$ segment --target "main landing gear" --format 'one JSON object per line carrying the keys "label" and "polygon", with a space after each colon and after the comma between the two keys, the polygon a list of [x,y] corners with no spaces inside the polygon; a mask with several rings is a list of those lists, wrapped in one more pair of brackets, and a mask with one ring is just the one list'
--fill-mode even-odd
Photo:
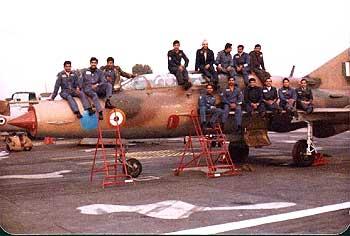
{"label": "main landing gear", "polygon": [[307,125],[307,138],[306,140],[304,139],[297,141],[293,148],[292,154],[293,158],[294,164],[299,167],[305,167],[313,165],[319,165],[326,164],[327,160],[325,159],[321,153],[318,153],[313,142],[312,137],[313,139],[312,126],[312,122],[306,121]]}

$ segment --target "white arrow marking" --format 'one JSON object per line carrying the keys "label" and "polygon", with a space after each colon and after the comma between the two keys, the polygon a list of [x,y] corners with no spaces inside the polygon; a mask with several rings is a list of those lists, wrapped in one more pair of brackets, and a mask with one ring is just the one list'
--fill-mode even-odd
{"label": "white arrow marking", "polygon": [[58,171],[50,173],[41,174],[23,175],[10,175],[0,176],[0,179],[11,179],[15,178],[24,179],[39,179],[56,178],[60,178],[64,176],[60,174],[62,174],[71,172],[71,170],[61,170],[63,171]]}
{"label": "white arrow marking", "polygon": [[267,203],[246,205],[226,207],[205,207],[197,206],[181,201],[173,200],[169,200],[151,204],[130,206],[128,205],[97,204],[88,205],[76,208],[83,214],[90,214],[95,215],[112,213],[117,212],[134,212],[146,215],[150,217],[165,219],[179,219],[188,218],[192,213],[202,211],[227,210],[247,210],[270,209],[275,209],[293,206],[297,204],[294,203],[284,202]]}

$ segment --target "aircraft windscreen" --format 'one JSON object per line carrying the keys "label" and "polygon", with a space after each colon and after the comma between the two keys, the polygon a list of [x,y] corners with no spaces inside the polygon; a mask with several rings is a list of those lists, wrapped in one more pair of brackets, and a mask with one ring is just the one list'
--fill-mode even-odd
{"label": "aircraft windscreen", "polygon": [[[149,74],[141,75],[133,79],[131,79],[127,80],[122,83],[122,88],[126,90],[141,90],[149,88],[159,88],[174,87],[178,86],[178,84],[176,78],[173,74],[168,73],[166,74]],[[201,74],[190,74],[190,79],[193,85],[199,85],[205,82]]]}
{"label": "aircraft windscreen", "polygon": [[144,74],[146,75],[141,75],[133,79],[128,80],[130,81],[125,81],[123,85],[122,84],[123,89],[128,90],[140,90],[150,88],[151,88],[174,87],[178,85],[177,81],[175,76],[171,74]]}

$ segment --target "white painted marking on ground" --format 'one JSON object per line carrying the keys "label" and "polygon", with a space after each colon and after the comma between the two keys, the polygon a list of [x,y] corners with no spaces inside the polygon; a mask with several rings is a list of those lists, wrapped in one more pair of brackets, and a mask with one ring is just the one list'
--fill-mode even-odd
{"label": "white painted marking on ground", "polygon": [[202,211],[227,210],[248,210],[271,209],[275,209],[293,206],[297,204],[294,203],[284,202],[267,203],[246,205],[237,206],[219,207],[203,207],[190,204],[182,201],[174,200],[168,200],[151,204],[130,206],[131,205],[123,205],[101,204],[93,204],[76,208],[81,211],[82,214],[87,214],[96,215],[112,213],[117,212],[134,212],[145,215],[151,217],[165,219],[181,219],[188,218],[192,213]]}
{"label": "white painted marking on ground", "polygon": [[234,230],[262,225],[272,223],[284,221],[306,217],[324,213],[346,209],[350,208],[350,202],[346,202],[338,204],[330,205],[314,208],[303,210],[274,215],[252,219],[222,224],[203,227],[198,228],[167,233],[168,235],[172,235],[197,234],[204,235],[216,234]]}
{"label": "white painted marking on ground", "polygon": [[62,174],[71,172],[71,170],[61,170],[63,171],[58,171],[50,173],[41,174],[23,175],[10,175],[0,176],[0,179],[35,179],[39,179],[56,178],[60,178],[64,176]]}
{"label": "white painted marking on ground", "polygon": [[3,159],[9,158],[9,152],[2,150],[4,151],[0,151],[0,160]]}
{"label": "white painted marking on ground", "polygon": [[154,180],[158,180],[161,178],[157,176],[144,176],[142,177],[134,178],[133,180],[138,182],[149,181]]}
{"label": "white painted marking on ground", "polygon": [[298,141],[294,140],[277,140],[274,142],[284,143],[288,143],[288,144],[292,143],[296,143]]}

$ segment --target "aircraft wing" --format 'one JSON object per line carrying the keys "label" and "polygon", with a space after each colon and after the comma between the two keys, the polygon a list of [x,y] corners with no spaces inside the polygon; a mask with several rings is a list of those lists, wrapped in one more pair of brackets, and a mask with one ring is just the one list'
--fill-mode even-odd
{"label": "aircraft wing", "polygon": [[332,121],[336,119],[339,119],[340,115],[342,117],[350,117],[350,107],[348,108],[314,108],[314,110],[311,114],[307,114],[306,112],[298,110],[299,117],[297,121],[304,121],[302,120],[309,121],[316,121],[320,120],[327,121]]}

